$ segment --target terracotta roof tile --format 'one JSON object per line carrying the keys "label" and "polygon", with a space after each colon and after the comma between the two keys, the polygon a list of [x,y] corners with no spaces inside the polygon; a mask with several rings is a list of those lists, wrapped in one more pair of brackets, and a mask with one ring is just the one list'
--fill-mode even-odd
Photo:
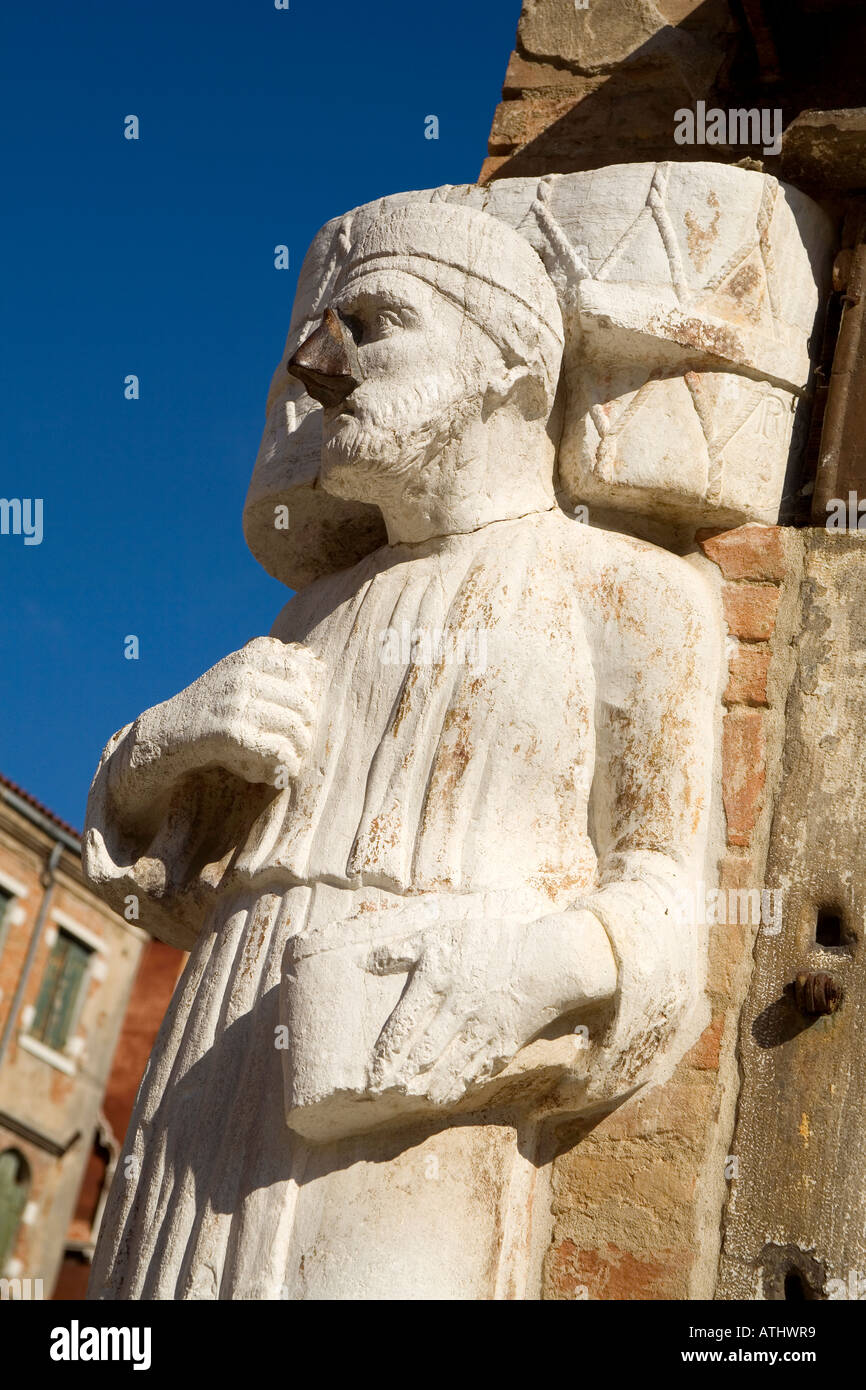
{"label": "terracotta roof tile", "polygon": [[6,787],[41,814],[63,830],[68,834],[80,839],[82,832],[58,816],[51,810],[30,793],[0,772],[0,785]]}

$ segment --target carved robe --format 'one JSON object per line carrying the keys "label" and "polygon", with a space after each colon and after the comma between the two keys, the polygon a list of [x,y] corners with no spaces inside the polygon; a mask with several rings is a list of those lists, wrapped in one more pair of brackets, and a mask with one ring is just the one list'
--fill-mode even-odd
{"label": "carved robe", "polygon": [[[274,1298],[297,1295],[304,1252],[296,1230],[310,1143],[297,1135],[306,1116],[342,1094],[349,1113],[364,1082],[360,1042],[373,1043],[405,981],[369,976],[359,955],[339,978],[364,995],[366,1039],[340,1042],[340,990],[300,1001],[286,992],[287,962],[363,940],[365,918],[448,921],[468,911],[488,918],[510,912],[529,922],[582,903],[596,913],[610,939],[618,969],[618,1000],[588,1048],[584,1085],[600,1104],[626,1094],[642,1081],[647,1061],[681,1024],[695,998],[699,943],[682,898],[700,873],[712,754],[706,737],[716,693],[717,661],[704,583],[687,562],[630,538],[591,530],[556,509],[422,544],[382,548],[352,569],[312,584],[283,609],[272,635],[310,646],[324,661],[326,678],[312,755],[288,789],[252,788],[213,769],[182,788],[151,845],[138,844],[116,821],[107,790],[108,761],[127,731],[112,739],[96,777],[88,813],[86,868],[119,909],[130,892],[141,898],[143,926],[192,951],[145,1074],[107,1209],[90,1296],[114,1298]],[[288,1020],[305,1059],[285,1058],[275,1040]]]}

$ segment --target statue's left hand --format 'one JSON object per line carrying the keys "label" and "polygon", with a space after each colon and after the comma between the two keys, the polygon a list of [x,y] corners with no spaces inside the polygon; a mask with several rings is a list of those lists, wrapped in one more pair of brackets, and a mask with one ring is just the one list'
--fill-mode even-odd
{"label": "statue's left hand", "polygon": [[616,967],[608,938],[596,916],[583,909],[525,923],[477,918],[434,926],[399,944],[375,948],[366,967],[374,974],[410,973],[405,990],[378,1037],[369,1068],[369,1088],[374,1093],[393,1088],[427,1096],[438,1104],[455,1103],[470,1086],[501,1070],[522,1046],[555,1019],[611,998],[616,986]]}

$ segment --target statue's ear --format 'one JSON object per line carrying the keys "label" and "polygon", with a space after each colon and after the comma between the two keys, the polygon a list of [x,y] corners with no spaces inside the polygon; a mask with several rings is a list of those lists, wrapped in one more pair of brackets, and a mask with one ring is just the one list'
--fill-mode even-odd
{"label": "statue's ear", "polygon": [[484,405],[484,418],[508,402],[512,403],[527,420],[542,418],[546,420],[550,412],[550,403],[546,388],[535,369],[525,363],[519,363],[509,366],[503,364],[501,370],[487,383]]}

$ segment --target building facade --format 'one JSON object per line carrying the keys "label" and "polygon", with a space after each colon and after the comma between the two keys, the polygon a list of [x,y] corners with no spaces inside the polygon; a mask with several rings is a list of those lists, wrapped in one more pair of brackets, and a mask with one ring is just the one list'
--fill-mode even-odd
{"label": "building facade", "polygon": [[79,834],[20,788],[0,776],[0,1276],[6,1297],[65,1297],[82,1297],[103,1199],[144,1065],[182,962],[181,953],[150,940],[136,924],[134,903],[126,921],[100,901],[82,878]]}

